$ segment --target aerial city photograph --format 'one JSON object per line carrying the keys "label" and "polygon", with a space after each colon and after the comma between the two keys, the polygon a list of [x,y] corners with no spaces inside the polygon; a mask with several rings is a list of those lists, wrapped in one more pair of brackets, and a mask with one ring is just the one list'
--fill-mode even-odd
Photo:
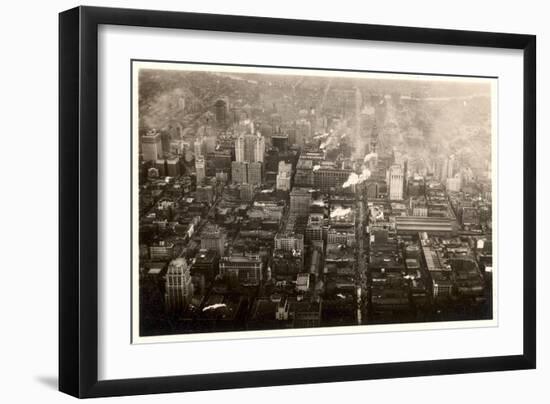
{"label": "aerial city photograph", "polygon": [[137,286],[139,337],[335,327],[490,320],[494,318],[492,211],[492,154],[496,129],[493,123],[494,79],[381,73],[191,64],[154,62],[133,69],[137,81],[133,152],[134,170],[134,253],[139,264],[133,271]]}

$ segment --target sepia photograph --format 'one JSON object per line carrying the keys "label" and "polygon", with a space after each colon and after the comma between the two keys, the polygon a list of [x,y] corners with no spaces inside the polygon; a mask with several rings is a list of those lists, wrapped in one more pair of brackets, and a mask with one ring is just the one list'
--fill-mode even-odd
{"label": "sepia photograph", "polygon": [[241,338],[495,326],[497,319],[495,240],[492,236],[496,206],[497,77],[470,77],[416,73],[378,72],[132,60],[132,203],[132,343]]}

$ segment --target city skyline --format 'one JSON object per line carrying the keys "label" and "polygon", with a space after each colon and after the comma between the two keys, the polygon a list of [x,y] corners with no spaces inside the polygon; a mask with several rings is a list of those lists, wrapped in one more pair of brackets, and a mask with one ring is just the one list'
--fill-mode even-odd
{"label": "city skyline", "polygon": [[219,333],[278,331],[314,330],[387,325],[436,324],[494,320],[492,240],[493,189],[496,79],[231,66],[133,62],[137,88],[134,92],[134,187],[137,236],[134,245],[134,275],[137,279],[134,338]]}

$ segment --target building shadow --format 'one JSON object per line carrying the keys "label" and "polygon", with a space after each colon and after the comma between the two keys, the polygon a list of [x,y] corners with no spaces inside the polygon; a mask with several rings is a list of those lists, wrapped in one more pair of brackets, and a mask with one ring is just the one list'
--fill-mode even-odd
{"label": "building shadow", "polygon": [[36,376],[35,379],[37,381],[41,384],[49,388],[53,389],[58,390],[58,380],[57,376]]}

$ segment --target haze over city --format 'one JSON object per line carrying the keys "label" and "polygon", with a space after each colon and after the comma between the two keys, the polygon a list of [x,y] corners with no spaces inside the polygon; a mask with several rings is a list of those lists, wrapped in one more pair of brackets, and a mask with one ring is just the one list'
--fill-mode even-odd
{"label": "haze over city", "polygon": [[454,77],[406,76],[294,70],[282,69],[275,74],[264,69],[212,66],[197,68],[183,64],[173,70],[148,68],[133,69],[138,76],[138,129],[132,135],[138,137],[136,184],[139,203],[138,243],[139,269],[139,336],[147,336],[379,324],[391,324],[492,319],[493,315],[492,254],[492,79],[468,80]]}

